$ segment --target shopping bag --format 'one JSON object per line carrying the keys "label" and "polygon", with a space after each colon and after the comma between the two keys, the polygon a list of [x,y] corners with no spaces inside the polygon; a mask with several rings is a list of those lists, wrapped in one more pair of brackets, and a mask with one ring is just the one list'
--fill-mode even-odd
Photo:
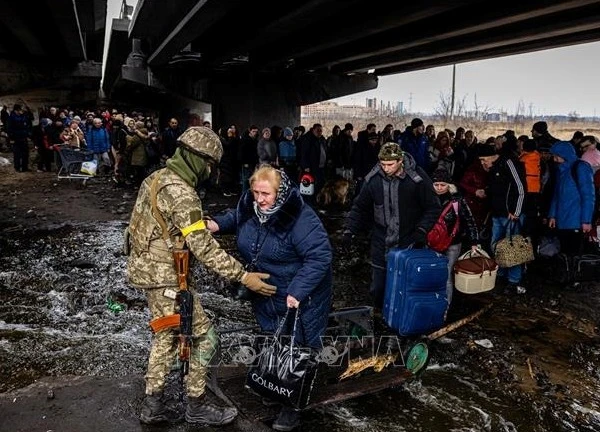
{"label": "shopping bag", "polygon": [[97,172],[97,161],[93,160],[92,161],[88,161],[82,162],[81,167],[81,173],[86,174],[91,176],[95,176]]}
{"label": "shopping bag", "polygon": [[506,237],[497,242],[494,249],[494,259],[500,267],[511,267],[529,262],[534,260],[533,246],[530,239],[520,234],[513,234],[513,230],[516,225],[514,221],[507,222]]}
{"label": "shopping bag", "polygon": [[300,410],[309,404],[317,372],[317,365],[316,354],[312,349],[295,346],[295,336],[300,314],[300,310],[296,309],[291,337],[282,337],[281,332],[287,320],[289,312],[289,308],[279,327],[272,338],[265,338],[255,360],[248,370],[246,380],[246,387],[261,396]]}

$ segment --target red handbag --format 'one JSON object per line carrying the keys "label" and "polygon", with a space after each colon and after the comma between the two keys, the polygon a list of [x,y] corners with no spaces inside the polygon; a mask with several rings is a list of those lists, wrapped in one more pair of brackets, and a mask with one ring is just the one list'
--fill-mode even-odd
{"label": "red handbag", "polygon": [[[432,249],[438,252],[444,252],[448,249],[458,232],[459,226],[458,201],[450,201],[443,210],[432,229],[428,232],[427,237],[428,246]],[[445,221],[445,215],[452,209],[456,212],[456,222],[451,232],[448,229],[448,227]]]}

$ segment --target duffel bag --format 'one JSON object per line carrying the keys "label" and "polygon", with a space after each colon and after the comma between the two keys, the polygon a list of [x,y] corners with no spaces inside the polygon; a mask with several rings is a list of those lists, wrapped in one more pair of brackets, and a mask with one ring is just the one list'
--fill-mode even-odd
{"label": "duffel bag", "polygon": [[468,294],[476,294],[494,289],[498,268],[498,264],[483,250],[479,248],[475,250],[470,250],[461,255],[456,262],[453,268],[455,281],[455,286],[458,291]]}

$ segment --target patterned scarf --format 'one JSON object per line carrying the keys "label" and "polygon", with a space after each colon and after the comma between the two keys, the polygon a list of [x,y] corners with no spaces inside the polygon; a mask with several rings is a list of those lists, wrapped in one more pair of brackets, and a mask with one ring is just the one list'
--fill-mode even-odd
{"label": "patterned scarf", "polygon": [[269,220],[270,216],[277,212],[282,206],[289,196],[292,188],[292,184],[288,176],[282,170],[278,170],[281,176],[281,179],[276,198],[274,204],[269,208],[265,210],[260,209],[256,201],[253,202],[254,210],[261,224],[265,223]]}

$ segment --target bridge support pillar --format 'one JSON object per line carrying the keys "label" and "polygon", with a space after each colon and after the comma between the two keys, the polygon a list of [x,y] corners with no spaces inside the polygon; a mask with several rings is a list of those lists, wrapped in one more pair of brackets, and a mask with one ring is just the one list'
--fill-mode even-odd
{"label": "bridge support pillar", "polygon": [[230,74],[217,76],[209,81],[208,90],[209,99],[212,106],[213,126],[223,127],[233,124],[242,129],[254,124],[261,128],[275,125],[293,127],[300,124],[300,106],[306,105],[376,88],[378,83],[377,77],[371,74],[360,74],[349,76],[341,76],[329,74],[291,74],[239,73],[235,75]]}
{"label": "bridge support pillar", "polygon": [[260,128],[276,125],[294,127],[300,123],[300,107],[288,98],[288,85],[274,76],[247,74],[242,76],[230,77],[221,77],[211,80],[209,86],[210,101],[212,105],[212,122],[215,127],[225,127],[234,123],[241,132],[253,123]]}

